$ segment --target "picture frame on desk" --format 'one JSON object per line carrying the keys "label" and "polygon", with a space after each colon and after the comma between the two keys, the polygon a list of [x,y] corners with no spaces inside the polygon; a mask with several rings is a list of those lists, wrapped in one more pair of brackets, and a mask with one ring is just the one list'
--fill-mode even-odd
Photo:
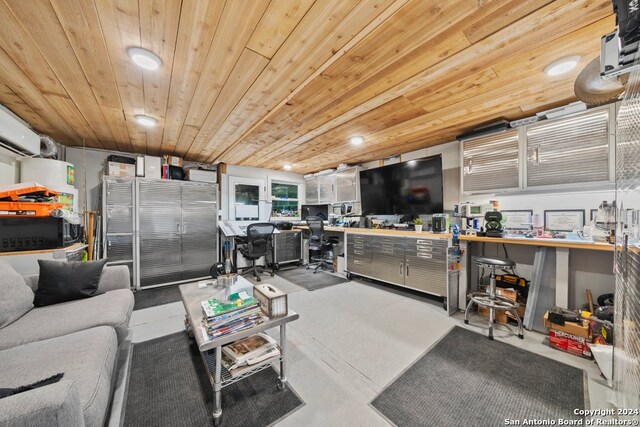
{"label": "picture frame on desk", "polygon": [[544,227],[546,230],[558,232],[572,232],[575,230],[582,230],[585,224],[585,209],[564,209],[562,210],[544,210]]}
{"label": "picture frame on desk", "polygon": [[506,214],[506,221],[504,224],[504,228],[511,230],[529,231],[533,229],[533,210],[501,210],[501,213]]}

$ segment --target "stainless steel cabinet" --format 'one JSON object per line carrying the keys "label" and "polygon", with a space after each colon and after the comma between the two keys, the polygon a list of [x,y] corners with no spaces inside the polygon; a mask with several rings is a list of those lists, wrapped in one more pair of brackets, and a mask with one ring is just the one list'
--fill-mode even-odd
{"label": "stainless steel cabinet", "polygon": [[306,204],[318,204],[318,182],[317,177],[312,177],[304,179],[305,187],[305,196]]}
{"label": "stainless steel cabinet", "polygon": [[335,200],[335,173],[330,173],[328,174],[315,176],[305,179],[305,188],[306,200],[305,204],[332,204]]}
{"label": "stainless steel cabinet", "polygon": [[447,261],[448,241],[443,239],[430,239],[407,237],[364,235],[347,233],[347,271],[353,274],[360,275],[393,284],[444,297],[448,296],[448,270]]}
{"label": "stainless steel cabinet", "polygon": [[102,185],[102,254],[109,259],[108,265],[125,265],[129,268],[131,279],[131,286],[135,284],[134,272],[134,179],[123,177],[104,177]]}
{"label": "stainless steel cabinet", "polygon": [[294,262],[300,262],[302,259],[302,230],[284,230],[279,233],[274,234],[274,257],[273,262],[277,265]]}
{"label": "stainless steel cabinet", "polygon": [[347,234],[347,271],[358,275],[369,276],[371,275],[371,270],[372,252],[371,250],[372,236],[352,234]]}
{"label": "stainless steel cabinet", "polygon": [[138,260],[137,264],[140,287],[148,287],[199,278],[207,276],[210,268],[217,260],[217,188],[211,184],[195,182],[137,179],[138,207]]}
{"label": "stainless steel cabinet", "polygon": [[345,202],[360,201],[359,180],[359,167],[354,167],[335,172],[336,194],[336,202],[339,203]]}

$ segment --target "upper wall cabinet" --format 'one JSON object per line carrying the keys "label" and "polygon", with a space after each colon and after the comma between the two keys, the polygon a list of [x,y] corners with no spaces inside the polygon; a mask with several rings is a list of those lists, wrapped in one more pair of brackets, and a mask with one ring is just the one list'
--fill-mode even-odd
{"label": "upper wall cabinet", "polygon": [[464,193],[491,193],[532,189],[558,189],[589,185],[611,184],[613,178],[614,146],[613,121],[615,117],[615,105],[611,104],[568,116],[543,121],[501,133],[462,141],[462,187]]}
{"label": "upper wall cabinet", "polygon": [[602,109],[593,110],[573,116],[539,123],[529,126],[526,131],[526,184],[528,188],[546,186],[585,183],[609,182],[610,178],[610,167],[612,155],[610,151],[611,144],[610,119],[611,112],[609,107]]}
{"label": "upper wall cabinet", "polygon": [[305,192],[306,196],[305,203],[308,204],[318,204],[318,182],[317,177],[312,177],[304,179],[305,187]]}
{"label": "upper wall cabinet", "polygon": [[305,179],[305,186],[306,200],[305,204],[331,204],[335,202],[335,173],[327,173],[329,174],[320,175]]}
{"label": "upper wall cabinet", "polygon": [[354,167],[341,170],[336,172],[336,202],[338,203],[358,201],[360,200],[359,183],[359,167]]}
{"label": "upper wall cabinet", "polygon": [[518,130],[514,130],[506,132],[467,140],[463,141],[462,158],[462,183],[464,192],[471,193],[493,192],[519,188],[519,175],[518,160],[519,156],[518,139]]}

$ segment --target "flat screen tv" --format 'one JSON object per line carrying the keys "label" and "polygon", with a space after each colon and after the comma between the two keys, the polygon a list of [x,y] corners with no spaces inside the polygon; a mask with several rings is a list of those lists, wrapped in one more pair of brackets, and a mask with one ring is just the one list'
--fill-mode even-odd
{"label": "flat screen tv", "polygon": [[416,216],[422,214],[443,213],[443,192],[442,159],[439,155],[431,157],[360,171],[360,178],[361,198],[363,215],[409,215]]}

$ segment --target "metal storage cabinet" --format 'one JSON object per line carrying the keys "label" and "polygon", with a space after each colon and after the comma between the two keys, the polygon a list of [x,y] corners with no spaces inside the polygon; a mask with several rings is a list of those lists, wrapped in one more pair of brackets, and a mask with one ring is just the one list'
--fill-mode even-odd
{"label": "metal storage cabinet", "polygon": [[210,268],[217,260],[217,188],[211,184],[194,182],[181,182],[182,208],[182,244],[181,248],[182,280],[193,279],[200,277],[208,276]]}
{"label": "metal storage cabinet", "polygon": [[405,285],[405,237],[371,236],[372,259],[371,268],[371,276],[382,281],[403,286]]}
{"label": "metal storage cabinet", "polygon": [[108,265],[125,265],[129,268],[131,279],[131,286],[135,284],[134,266],[134,178],[104,176],[102,184],[102,250],[105,257],[109,258]]}
{"label": "metal storage cabinet", "polygon": [[145,287],[182,280],[182,214],[181,185],[180,181],[160,180],[146,180],[138,179],[137,183],[138,205],[138,234],[139,238],[138,251],[139,287]]}
{"label": "metal storage cabinet", "polygon": [[345,202],[360,201],[359,176],[359,172],[360,168],[356,167],[353,167],[336,172],[336,202],[340,203]]}
{"label": "metal storage cabinet", "polygon": [[372,236],[349,234],[347,234],[347,271],[358,275],[369,276],[371,275],[371,263],[372,259],[371,244]]}
{"label": "metal storage cabinet", "polygon": [[277,268],[281,264],[296,262],[301,262],[302,256],[302,230],[284,230],[279,233],[274,234],[274,257],[273,261]]}
{"label": "metal storage cabinet", "polygon": [[335,199],[335,173],[330,173],[330,174],[318,176],[317,178],[318,186],[318,204],[330,204],[334,203]]}
{"label": "metal storage cabinet", "polygon": [[306,204],[317,204],[319,199],[318,198],[318,181],[317,177],[311,177],[313,178],[308,178],[304,180],[305,186],[305,196]]}
{"label": "metal storage cabinet", "polygon": [[418,239],[407,237],[405,257],[405,286],[440,296],[447,297],[447,291],[448,275],[447,268],[447,240],[425,239]]}

